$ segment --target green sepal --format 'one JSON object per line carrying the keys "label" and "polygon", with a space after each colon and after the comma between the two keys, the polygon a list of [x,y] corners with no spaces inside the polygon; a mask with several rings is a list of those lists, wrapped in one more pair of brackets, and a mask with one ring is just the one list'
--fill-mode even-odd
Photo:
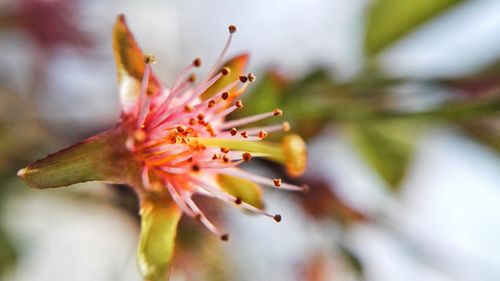
{"label": "green sepal", "polygon": [[[210,98],[226,87],[231,83],[238,79],[243,73],[247,64],[249,59],[249,55],[245,53],[234,57],[225,62],[222,67],[228,67],[231,72],[227,75],[220,78],[201,95],[201,100],[206,100]],[[236,86],[229,90],[232,94],[239,95],[238,93],[233,92],[240,86]],[[236,98],[234,96],[230,98]]]}
{"label": "green sepal", "polygon": [[141,218],[141,226],[140,241],[137,259],[139,269],[145,281],[164,281],[168,280],[170,263],[173,256],[178,223],[182,214],[180,210],[168,195],[157,195],[142,199],[140,212]]}
{"label": "green sepal", "polygon": [[264,205],[263,200],[262,191],[260,186],[248,180],[228,175],[220,174],[217,177],[217,181],[219,185],[222,189],[228,193],[257,208],[262,209]]}
{"label": "green sepal", "polygon": [[133,184],[137,181],[135,179],[139,173],[139,169],[132,155],[125,147],[126,135],[119,126],[115,128],[92,137],[82,142],[50,155],[31,164],[25,168],[18,171],[18,176],[22,178],[30,187],[42,189],[60,187],[90,181],[105,181],[114,183]]}

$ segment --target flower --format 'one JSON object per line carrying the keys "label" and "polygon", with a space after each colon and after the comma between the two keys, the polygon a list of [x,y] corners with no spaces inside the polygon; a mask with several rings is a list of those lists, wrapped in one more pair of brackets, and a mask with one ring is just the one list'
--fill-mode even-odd
{"label": "flower", "polygon": [[243,102],[238,98],[256,77],[251,73],[242,76],[249,55],[240,55],[223,64],[223,60],[236,30],[235,26],[229,26],[229,36],[225,46],[206,78],[197,83],[191,71],[201,65],[201,59],[196,59],[182,71],[169,88],[163,85],[153,71],[154,55],[143,55],[129,30],[123,16],[119,16],[113,31],[113,44],[118,71],[118,79],[122,110],[120,121],[114,128],[88,139],[83,142],[40,160],[19,171],[18,175],[31,186],[39,188],[58,187],[91,180],[97,180],[129,184],[137,192],[141,201],[141,240],[138,257],[140,270],[147,280],[164,280],[172,254],[177,224],[182,213],[200,221],[209,230],[223,240],[227,240],[229,236],[210,222],[192,199],[193,193],[211,196],[248,211],[270,217],[279,223],[281,215],[268,213],[262,209],[260,184],[287,190],[306,191],[307,187],[284,183],[281,179],[270,179],[244,171],[238,167],[254,158],[265,158],[284,165],[291,176],[299,176],[306,168],[306,146],[298,135],[287,135],[279,144],[265,140],[268,134],[280,131],[287,131],[291,128],[286,122],[271,126],[243,129],[239,128],[257,121],[283,115],[280,109],[231,121],[225,121],[226,115],[243,107]]}

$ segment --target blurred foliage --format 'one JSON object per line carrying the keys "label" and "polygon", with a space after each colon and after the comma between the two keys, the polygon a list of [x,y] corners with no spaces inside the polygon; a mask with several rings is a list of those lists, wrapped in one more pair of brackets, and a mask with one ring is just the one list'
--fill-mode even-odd
{"label": "blurred foliage", "polygon": [[407,0],[403,1],[399,0],[375,0],[369,9],[366,17],[365,52],[371,56],[375,55],[402,37],[430,19],[462,1],[458,0]]}
{"label": "blurred foliage", "polygon": [[[487,88],[474,87],[472,78],[466,77],[453,79],[420,81],[415,82],[388,77],[375,70],[365,73],[350,81],[338,81],[323,69],[316,69],[294,81],[288,80],[274,71],[267,73],[246,97],[248,105],[240,115],[251,114],[272,110],[274,105],[280,104],[284,110],[284,119],[289,120],[293,129],[306,138],[314,137],[326,124],[336,126],[344,131],[363,158],[371,165],[394,191],[398,189],[412,155],[415,143],[420,135],[428,128],[445,124],[453,124],[463,127],[465,131],[495,147],[499,146],[498,118],[500,106],[500,92],[497,88],[500,84],[491,83]],[[451,93],[447,98],[431,106],[423,107],[401,106],[397,88],[411,82],[426,85],[438,85]],[[489,81],[500,81],[500,72],[489,72]],[[260,125],[276,123],[276,119],[262,120]]]}
{"label": "blurred foliage", "polygon": [[390,121],[368,122],[361,124],[354,124],[348,125],[347,129],[352,137],[354,143],[366,161],[374,167],[385,180],[389,183],[390,187],[395,188],[399,185],[404,175],[412,154],[418,131],[407,122],[398,120],[388,120]]}
{"label": "blurred foliage", "polygon": [[[314,138],[326,125],[340,130],[361,156],[387,184],[391,191],[397,192],[404,178],[419,136],[430,128],[445,125],[460,128],[474,138],[500,152],[500,63],[494,63],[483,71],[462,77],[443,79],[439,78],[417,81],[396,77],[389,77],[372,64],[372,58],[432,19],[463,2],[459,0],[376,0],[371,2],[366,12],[364,45],[365,59],[365,68],[359,75],[349,80],[339,80],[325,68],[317,68],[299,77],[290,78],[274,69],[260,76],[244,97],[246,100],[244,110],[233,112],[232,119],[273,110],[278,105],[284,110],[284,116],[261,120],[256,126],[274,124],[286,120],[290,122],[293,130],[308,139]],[[0,89],[0,179],[4,182],[15,176],[17,169],[49,151],[51,146],[61,139],[54,139],[41,124],[35,105],[24,99],[22,94]],[[174,260],[174,269],[188,280],[236,280],[233,275],[237,274],[229,259],[225,256],[217,237],[211,235],[190,221],[182,220]],[[65,13],[62,7],[54,18],[51,11],[39,10],[35,5],[52,2],[62,5],[63,1],[30,1],[24,12],[39,13],[39,21],[33,18],[21,27],[42,48],[47,45],[73,45],[77,49],[87,48],[90,37],[79,30],[76,12]],[[325,180],[306,178],[311,189],[308,196],[297,195],[297,200],[305,213],[312,219],[331,222],[340,225],[343,230],[354,224],[365,223],[378,223],[374,219],[347,204]],[[446,99],[436,101],[432,106],[420,107],[402,106],[398,88],[411,83],[422,85],[437,85],[448,92]],[[7,232],[0,223],[0,275],[15,263],[17,254]],[[227,191],[255,206],[262,206],[261,190],[249,182],[244,182]],[[361,279],[363,276],[363,264],[356,254],[339,244],[341,254]],[[232,81],[246,63],[247,55],[241,55],[231,62],[234,71],[226,79]],[[119,201],[136,216],[135,197],[129,192],[122,192],[118,195],[126,200]],[[15,20],[26,16],[1,14],[0,27],[9,28],[15,24]],[[0,211],[2,202],[14,191],[0,187]],[[58,20],[72,24],[64,30],[51,28]],[[222,86],[216,83],[205,95],[209,96]],[[159,252],[152,246],[155,255],[162,256],[163,251]],[[217,213],[214,220],[219,223],[222,219]],[[219,207],[210,202],[212,212]],[[49,25],[38,24],[45,20]],[[229,176],[224,181],[234,181]],[[34,96],[33,92],[24,96]]]}
{"label": "blurred foliage", "polygon": [[16,249],[14,248],[12,239],[8,235],[5,229],[0,225],[0,278],[7,273],[10,268],[15,265],[16,260],[17,256]]}

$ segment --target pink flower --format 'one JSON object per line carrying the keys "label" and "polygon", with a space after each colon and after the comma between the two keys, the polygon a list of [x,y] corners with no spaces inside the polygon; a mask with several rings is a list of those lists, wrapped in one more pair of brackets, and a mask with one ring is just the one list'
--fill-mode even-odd
{"label": "pink flower", "polygon": [[139,254],[139,266],[147,280],[164,280],[173,250],[176,226],[181,212],[200,221],[209,230],[225,241],[229,236],[211,223],[191,198],[195,193],[213,197],[246,210],[269,217],[279,222],[281,215],[268,213],[262,209],[260,184],[280,189],[299,191],[306,191],[306,187],[284,183],[281,179],[270,179],[243,170],[239,167],[253,158],[265,158],[284,165],[291,176],[301,175],[306,166],[306,146],[298,135],[287,135],[279,144],[265,140],[269,134],[290,130],[287,122],[271,126],[240,129],[254,122],[283,115],[280,109],[232,121],[224,120],[228,114],[243,107],[243,102],[238,98],[256,77],[252,74],[241,75],[249,56],[241,54],[223,65],[223,60],[236,30],[235,26],[229,26],[229,37],[225,46],[206,78],[197,83],[192,71],[201,65],[201,59],[196,59],[180,73],[170,87],[165,87],[154,73],[152,65],[155,61],[153,55],[143,55],[127,27],[124,17],[120,16],[115,25],[113,36],[115,56],[118,68],[118,78],[122,109],[121,117],[116,127],[74,146],[38,161],[19,171],[19,175],[30,185],[39,188],[57,187],[90,180],[99,180],[128,184],[134,188],[141,200],[142,227]]}

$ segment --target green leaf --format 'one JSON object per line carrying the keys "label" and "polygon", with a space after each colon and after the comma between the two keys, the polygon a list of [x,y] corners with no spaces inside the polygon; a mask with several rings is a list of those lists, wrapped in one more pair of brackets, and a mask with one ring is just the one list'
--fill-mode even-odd
{"label": "green leaf", "polygon": [[258,208],[263,208],[262,191],[260,186],[248,180],[232,176],[222,174],[218,174],[217,181],[221,188],[228,193],[240,199],[245,202]]}
{"label": "green leaf", "polygon": [[411,158],[415,142],[417,135],[420,130],[412,123],[397,121],[373,122],[353,125],[347,128],[353,140],[354,144],[363,157],[379,174],[389,185],[395,191],[397,191],[398,186],[405,175],[408,164]]}
{"label": "green leaf", "polygon": [[368,55],[372,56],[377,54],[385,48],[415,29],[418,26],[453,6],[461,2],[460,0],[378,0],[374,1],[368,12],[366,20],[365,51]]}
{"label": "green leaf", "polygon": [[145,281],[164,281],[168,280],[169,268],[174,251],[176,233],[179,220],[181,216],[181,211],[173,201],[167,195],[160,199],[152,197],[144,199],[141,204],[141,226],[140,243],[138,251],[138,267]]}
{"label": "green leaf", "polygon": [[106,181],[116,183],[130,184],[135,183],[135,176],[139,174],[139,169],[130,152],[126,149],[125,144],[126,134],[118,127],[90,138],[80,143],[55,153],[35,162],[23,169],[19,170],[18,175],[31,187],[43,189],[65,186],[88,181]]}

